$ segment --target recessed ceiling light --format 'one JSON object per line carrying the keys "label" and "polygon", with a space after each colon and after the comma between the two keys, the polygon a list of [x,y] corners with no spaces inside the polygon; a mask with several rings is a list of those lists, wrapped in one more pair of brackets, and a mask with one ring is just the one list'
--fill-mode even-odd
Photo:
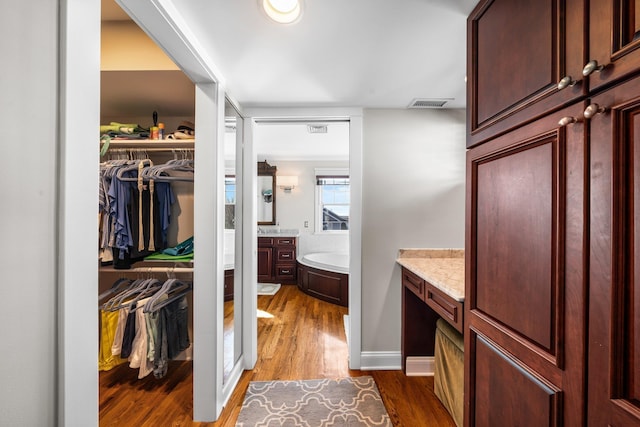
{"label": "recessed ceiling light", "polygon": [[287,24],[296,22],[300,17],[302,13],[302,0],[258,0],[262,2],[262,6],[268,17],[278,23]]}

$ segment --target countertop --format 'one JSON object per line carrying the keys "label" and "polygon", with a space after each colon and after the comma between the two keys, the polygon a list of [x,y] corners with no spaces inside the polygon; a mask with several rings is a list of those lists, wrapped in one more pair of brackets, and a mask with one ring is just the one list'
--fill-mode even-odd
{"label": "countertop", "polygon": [[266,226],[264,227],[260,227],[257,236],[260,237],[298,237],[300,233],[298,229],[284,229],[278,230],[274,227],[275,228],[271,228]]}
{"label": "countertop", "polygon": [[406,268],[448,295],[457,301],[464,302],[465,292],[465,281],[464,274],[465,266],[463,249],[400,249],[398,254],[397,263]]}

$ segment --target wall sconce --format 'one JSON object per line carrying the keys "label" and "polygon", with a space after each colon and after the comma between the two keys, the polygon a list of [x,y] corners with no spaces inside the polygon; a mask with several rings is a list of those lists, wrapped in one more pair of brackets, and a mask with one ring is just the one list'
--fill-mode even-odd
{"label": "wall sconce", "polygon": [[289,176],[277,175],[276,178],[277,186],[283,189],[285,193],[290,193],[293,188],[298,185],[298,176]]}

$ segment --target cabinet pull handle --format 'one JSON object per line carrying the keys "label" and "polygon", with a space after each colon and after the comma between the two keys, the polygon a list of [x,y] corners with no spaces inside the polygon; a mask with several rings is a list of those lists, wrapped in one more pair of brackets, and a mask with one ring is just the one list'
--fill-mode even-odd
{"label": "cabinet pull handle", "polygon": [[599,72],[605,68],[605,65],[598,65],[598,62],[595,60],[590,60],[584,67],[582,73],[584,77],[588,76],[594,72]]}
{"label": "cabinet pull handle", "polygon": [[597,114],[606,112],[607,108],[606,107],[602,107],[595,103],[593,103],[586,108],[583,114],[586,119],[589,119],[593,117]]}
{"label": "cabinet pull handle", "polygon": [[560,119],[558,123],[559,126],[564,127],[570,124],[576,123],[580,121],[580,120],[574,117],[570,116],[565,116]]}
{"label": "cabinet pull handle", "polygon": [[571,76],[567,75],[560,80],[557,86],[558,90],[561,90],[566,88],[567,87],[572,87],[578,83],[578,81],[573,79]]}

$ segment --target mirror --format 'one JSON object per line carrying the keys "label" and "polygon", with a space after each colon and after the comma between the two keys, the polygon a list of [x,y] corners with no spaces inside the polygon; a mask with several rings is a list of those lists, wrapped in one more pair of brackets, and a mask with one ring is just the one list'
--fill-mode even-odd
{"label": "mirror", "polygon": [[242,184],[242,137],[243,119],[230,101],[226,99],[225,106],[225,136],[224,143],[225,175],[224,186],[225,224],[223,245],[224,251],[224,313],[223,336],[223,383],[225,383],[242,352],[241,314],[242,304],[242,293],[241,289],[242,277],[241,261],[242,257],[242,196],[241,192]]}
{"label": "mirror", "polygon": [[266,161],[262,162],[258,162],[257,175],[258,175],[257,186],[258,184],[257,193],[258,201],[257,205],[258,209],[258,225],[276,225],[276,193],[275,188],[277,167],[269,165]]}

